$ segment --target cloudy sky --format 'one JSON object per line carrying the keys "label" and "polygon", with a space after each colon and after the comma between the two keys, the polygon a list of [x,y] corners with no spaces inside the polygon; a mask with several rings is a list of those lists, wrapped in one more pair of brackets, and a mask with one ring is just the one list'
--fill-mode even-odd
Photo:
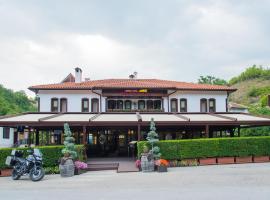
{"label": "cloudy sky", "polygon": [[200,75],[212,75],[226,79],[238,74],[245,68],[254,64],[269,66],[270,60],[270,1],[240,0],[152,0],[84,0],[45,0],[0,0],[0,84],[15,90],[24,90],[30,95],[34,95],[26,89],[30,85],[60,82],[69,72],[73,72],[75,67],[82,67],[83,75],[92,79],[117,78],[127,78],[132,72],[137,71],[140,78],[157,78],[196,82]]}

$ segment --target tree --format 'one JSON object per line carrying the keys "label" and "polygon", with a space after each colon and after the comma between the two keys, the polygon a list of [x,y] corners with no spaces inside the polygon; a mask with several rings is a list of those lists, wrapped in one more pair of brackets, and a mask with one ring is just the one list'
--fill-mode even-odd
{"label": "tree", "polygon": [[77,158],[77,152],[76,152],[74,143],[75,141],[74,137],[72,137],[72,133],[67,122],[66,124],[65,122],[64,127],[64,134],[65,138],[64,143],[65,146],[63,150],[62,148],[62,153],[66,156],[70,156],[74,159]]}
{"label": "tree", "polygon": [[146,139],[147,139],[151,146],[151,150],[150,153],[152,153],[154,157],[154,159],[159,159],[161,157],[160,148],[157,146],[153,146],[159,141],[158,137],[159,138],[158,134],[156,133],[156,129],[154,120],[155,119],[151,118],[150,127],[150,131],[149,131]]}
{"label": "tree", "polygon": [[226,80],[207,75],[208,76],[200,76],[199,80],[198,78],[198,83],[203,84],[219,85],[226,85],[228,84]]}

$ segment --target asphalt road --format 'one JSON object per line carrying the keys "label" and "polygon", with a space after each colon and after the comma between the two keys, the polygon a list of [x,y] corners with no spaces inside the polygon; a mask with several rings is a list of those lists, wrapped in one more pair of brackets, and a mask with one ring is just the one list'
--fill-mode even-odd
{"label": "asphalt road", "polygon": [[114,171],[109,171],[89,172],[85,174],[68,178],[62,178],[58,175],[47,175],[41,182],[31,182],[28,177],[24,177],[20,180],[14,182],[10,177],[0,178],[0,199],[3,200],[63,200],[117,200],[122,199],[133,200],[141,200],[145,199],[150,200],[168,200],[172,199],[179,200],[205,199],[209,200],[213,199],[218,200],[229,200],[239,199],[247,200],[251,199],[262,200],[270,200],[270,163],[263,163],[261,164],[247,164],[214,166],[186,167],[178,168],[170,168],[168,173],[159,173],[155,172],[151,173],[117,173]]}

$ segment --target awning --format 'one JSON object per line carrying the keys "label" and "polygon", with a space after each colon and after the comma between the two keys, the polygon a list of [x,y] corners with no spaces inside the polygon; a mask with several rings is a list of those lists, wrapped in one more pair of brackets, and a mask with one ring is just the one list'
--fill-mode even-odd
{"label": "awning", "polygon": [[45,127],[62,126],[67,122],[71,126],[138,126],[136,125],[148,126],[152,118],[155,120],[156,125],[165,126],[203,126],[207,125],[214,126],[238,126],[242,125],[257,126],[270,126],[270,119],[268,118],[255,116],[244,113],[95,113],[97,114],[89,113],[26,113],[14,116],[5,116],[0,119],[0,127],[3,126],[11,127],[22,126]]}

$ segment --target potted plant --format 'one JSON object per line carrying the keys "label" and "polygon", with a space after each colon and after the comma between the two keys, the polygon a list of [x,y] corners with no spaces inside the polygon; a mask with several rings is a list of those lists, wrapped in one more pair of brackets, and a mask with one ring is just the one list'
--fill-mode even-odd
{"label": "potted plant", "polygon": [[155,164],[156,164],[158,172],[167,172],[167,167],[169,166],[169,162],[167,160],[163,159],[158,159],[160,160],[157,160]]}
{"label": "potted plant", "polygon": [[79,175],[86,172],[87,171],[87,167],[88,167],[87,163],[86,163],[79,161],[75,161],[74,165],[75,163],[75,170],[74,174],[77,175]]}
{"label": "potted plant", "polygon": [[151,147],[151,148],[150,152],[147,146],[144,146],[143,152],[141,156],[141,168],[143,172],[150,172],[154,171],[155,167],[155,165],[154,161],[160,158],[161,154],[160,153],[160,149],[158,146],[154,146],[156,142],[158,142],[159,141],[158,136],[157,132],[156,134],[156,129],[155,125],[154,120],[155,119],[151,118],[150,126],[150,130],[146,138]]}
{"label": "potted plant", "polygon": [[62,177],[70,177],[74,175],[75,166],[74,165],[74,159],[78,158],[77,157],[77,153],[75,150],[74,140],[75,141],[74,137],[72,137],[72,134],[68,124],[66,122],[64,125],[64,133],[65,139],[64,144],[65,146],[63,150],[62,148],[62,154],[65,156],[61,158],[61,159],[59,167],[60,173]]}

